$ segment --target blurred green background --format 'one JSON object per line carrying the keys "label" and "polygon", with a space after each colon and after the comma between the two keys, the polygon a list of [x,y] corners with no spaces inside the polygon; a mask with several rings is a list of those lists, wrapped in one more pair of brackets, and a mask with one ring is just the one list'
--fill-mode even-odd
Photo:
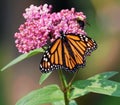
{"label": "blurred green background", "polygon": [[[52,4],[53,6],[54,11],[59,11],[64,8],[68,8],[75,7],[77,11],[83,11],[84,13],[87,17],[87,22],[91,25],[86,25],[85,29],[89,36],[93,38],[98,44],[98,49],[91,54],[91,56],[87,57],[87,64],[85,68],[80,70],[78,76],[79,79],[85,79],[98,73],[100,73],[106,71],[120,71],[120,45],[119,47],[120,41],[120,0],[106,0],[102,1],[98,0],[63,0],[65,1],[59,0],[5,0],[1,0],[0,3],[0,37],[1,35],[0,42],[0,68],[1,68],[9,62],[15,58],[20,55],[17,50],[14,43],[14,33],[19,30],[18,29],[19,25],[23,23],[24,21],[22,14],[24,12],[25,8],[29,7],[30,3],[38,6],[45,3]],[[3,72],[0,72],[0,105],[15,105],[16,101],[31,91],[40,87],[42,87],[48,84],[55,83],[59,83],[59,80],[55,79],[58,77],[57,72],[53,72],[49,79],[41,86],[39,84],[39,79],[41,74],[38,67],[40,61],[41,55],[42,54],[39,54],[24,61],[10,68]],[[91,93],[89,94],[77,99],[77,102],[81,105],[120,105],[120,98],[118,97],[113,97]],[[120,82],[120,72],[119,74],[112,78],[114,80]],[[67,74],[68,78],[72,76],[72,74],[68,73]]]}

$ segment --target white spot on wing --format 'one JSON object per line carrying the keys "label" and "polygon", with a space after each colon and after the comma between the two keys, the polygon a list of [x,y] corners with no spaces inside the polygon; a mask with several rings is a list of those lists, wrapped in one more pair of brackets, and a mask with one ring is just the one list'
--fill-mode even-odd
{"label": "white spot on wing", "polygon": [[88,42],[88,38],[86,36],[85,41]]}
{"label": "white spot on wing", "polygon": [[47,58],[43,58],[43,60],[47,62],[49,60]]}

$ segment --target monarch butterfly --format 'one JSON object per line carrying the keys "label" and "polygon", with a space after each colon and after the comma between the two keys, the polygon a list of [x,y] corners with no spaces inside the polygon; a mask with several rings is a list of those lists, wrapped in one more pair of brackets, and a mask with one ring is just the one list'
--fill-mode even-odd
{"label": "monarch butterfly", "polygon": [[97,45],[95,41],[89,37],[85,35],[66,34],[61,33],[61,36],[54,41],[45,52],[41,60],[41,62],[39,66],[40,69],[42,73],[46,73],[51,71],[55,69],[66,69],[64,70],[75,72],[79,67],[83,67],[85,64],[85,57],[91,53],[91,52],[97,48]]}

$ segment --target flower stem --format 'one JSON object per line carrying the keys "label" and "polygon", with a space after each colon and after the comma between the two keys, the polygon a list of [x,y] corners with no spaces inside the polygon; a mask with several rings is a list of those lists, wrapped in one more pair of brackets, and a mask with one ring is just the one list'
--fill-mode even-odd
{"label": "flower stem", "polygon": [[68,84],[69,88],[70,87],[75,78],[78,73],[78,70],[77,70]]}
{"label": "flower stem", "polygon": [[62,89],[64,93],[65,103],[65,105],[69,105],[69,99],[68,94],[69,96],[69,90],[67,82],[65,77],[62,71],[63,70],[59,70],[59,75],[62,86]]}
{"label": "flower stem", "polygon": [[78,73],[78,72],[77,70],[68,84],[66,80],[66,79],[62,71],[62,70],[57,71],[59,72],[59,76],[61,83],[63,92],[64,92],[65,105],[69,105],[69,98],[70,88],[73,81]]}

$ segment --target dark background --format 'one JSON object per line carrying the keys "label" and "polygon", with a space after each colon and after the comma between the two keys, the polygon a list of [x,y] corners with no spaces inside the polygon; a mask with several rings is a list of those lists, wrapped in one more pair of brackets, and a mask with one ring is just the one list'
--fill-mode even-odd
{"label": "dark background", "polygon": [[[87,17],[87,22],[91,25],[86,25],[85,29],[89,36],[93,38],[98,44],[98,48],[97,50],[93,52],[91,56],[87,57],[87,64],[85,68],[80,70],[79,73],[78,78],[81,79],[85,79],[98,73],[100,73],[106,71],[118,71],[119,73],[120,67],[120,55],[119,57],[120,51],[120,1],[118,0],[106,0],[102,1],[98,0],[63,0],[65,1],[59,0],[11,0],[1,0],[0,3],[0,68],[1,68],[15,58],[20,55],[17,50],[14,43],[15,39],[14,38],[14,33],[18,31],[18,27],[25,21],[23,17],[22,16],[23,11],[24,13],[25,8],[29,7],[32,4],[39,6],[41,4],[47,3],[53,5],[53,11],[59,11],[64,8],[64,9],[74,7],[76,8],[76,11],[83,11],[84,13]],[[35,56],[23,61],[24,62],[19,63],[3,72],[0,72],[0,105],[15,105],[16,101],[31,91],[40,87],[42,87],[48,84],[57,83],[59,83],[59,80],[57,80],[58,74],[57,76],[57,72],[53,72],[49,79],[41,86],[39,84],[39,79],[41,74],[38,67],[40,61],[41,55],[42,54],[39,54]],[[89,94],[77,99],[79,105],[120,105],[120,98],[118,97],[113,97],[91,93]],[[120,82],[120,72],[119,74],[113,77],[112,80],[114,80]],[[68,79],[72,74],[68,73],[67,74]]]}

